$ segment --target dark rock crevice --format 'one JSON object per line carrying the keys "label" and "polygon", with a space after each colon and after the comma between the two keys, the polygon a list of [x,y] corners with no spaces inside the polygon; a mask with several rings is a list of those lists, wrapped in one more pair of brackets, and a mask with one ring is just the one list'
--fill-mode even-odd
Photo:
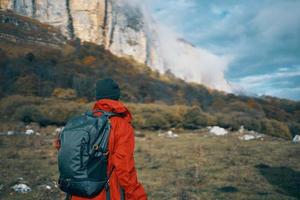
{"label": "dark rock crevice", "polygon": [[108,18],[108,0],[105,0],[105,5],[104,16],[103,31],[103,35],[104,41],[105,41],[107,37],[106,38],[107,34]]}
{"label": "dark rock crevice", "polygon": [[36,16],[36,0],[32,0],[32,4],[31,2],[32,8],[32,17],[35,18]]}
{"label": "dark rock crevice", "polygon": [[17,8],[17,0],[13,0],[13,10],[16,10]]}
{"label": "dark rock crevice", "polygon": [[68,18],[68,26],[67,24],[68,34],[70,39],[74,39],[75,37],[74,31],[73,20],[70,7],[70,0],[66,0],[66,6]]}

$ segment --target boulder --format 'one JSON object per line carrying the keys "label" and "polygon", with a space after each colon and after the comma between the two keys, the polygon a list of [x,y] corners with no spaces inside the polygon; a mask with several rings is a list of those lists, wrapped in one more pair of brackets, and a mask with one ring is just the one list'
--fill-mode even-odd
{"label": "boulder", "polygon": [[27,129],[25,132],[26,135],[30,135],[34,134],[34,130],[31,129]]}
{"label": "boulder", "polygon": [[209,132],[213,134],[218,136],[222,136],[228,134],[228,131],[225,129],[221,127],[217,126],[214,126],[210,128]]}
{"label": "boulder", "polygon": [[12,187],[13,190],[17,192],[24,193],[26,193],[31,192],[31,188],[25,184],[21,183],[19,184],[17,184]]}
{"label": "boulder", "polygon": [[300,143],[300,135],[295,135],[292,141],[295,143]]}

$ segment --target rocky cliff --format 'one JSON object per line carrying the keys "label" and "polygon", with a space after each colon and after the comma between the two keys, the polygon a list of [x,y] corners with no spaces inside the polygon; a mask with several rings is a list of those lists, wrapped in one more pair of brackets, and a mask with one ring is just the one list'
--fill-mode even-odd
{"label": "rocky cliff", "polygon": [[139,7],[133,5],[122,0],[0,0],[0,8],[4,10],[12,10],[17,13],[22,15],[31,17],[45,23],[58,27],[64,35],[71,39],[76,37],[82,40],[102,45],[118,56],[131,56],[139,62],[147,64],[151,66],[156,65],[161,65],[157,50],[149,38],[149,29],[143,19],[143,15]]}
{"label": "rocky cliff", "polygon": [[180,40],[164,26],[163,27],[153,21],[151,17],[140,3],[136,0],[0,0],[0,8],[4,10],[12,10],[18,14],[31,17],[45,23],[58,27],[64,35],[70,39],[79,38],[83,41],[91,42],[100,45],[102,45],[116,55],[123,57],[132,57],[136,60],[162,72],[170,70],[178,77],[180,77],[188,81],[192,81],[203,84],[211,88],[227,91],[231,91],[230,85],[224,77],[224,72],[229,61],[227,58],[220,57],[194,46],[188,45]]}

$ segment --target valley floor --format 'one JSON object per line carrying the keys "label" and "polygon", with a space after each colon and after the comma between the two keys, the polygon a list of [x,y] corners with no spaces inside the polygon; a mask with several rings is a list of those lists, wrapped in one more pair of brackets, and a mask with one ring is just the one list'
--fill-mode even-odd
{"label": "valley floor", "polygon": [[[244,199],[264,199],[277,200],[288,199],[293,200],[300,199],[300,145],[276,138],[267,137],[262,140],[241,141],[235,134],[223,136],[212,136],[205,132],[199,133],[180,133],[178,138],[170,138],[159,136],[157,132],[146,132],[142,136],[136,138],[136,164],[140,180],[144,185],[150,200],[177,200]],[[52,146],[53,134],[43,134],[39,135],[13,135],[9,136],[0,135],[0,152],[1,156],[0,167],[0,199],[29,200],[35,199],[52,200],[63,199],[63,195],[57,187],[56,182],[58,174],[57,168],[56,153]],[[26,183],[33,191],[24,194],[15,192],[11,187],[18,183]]]}

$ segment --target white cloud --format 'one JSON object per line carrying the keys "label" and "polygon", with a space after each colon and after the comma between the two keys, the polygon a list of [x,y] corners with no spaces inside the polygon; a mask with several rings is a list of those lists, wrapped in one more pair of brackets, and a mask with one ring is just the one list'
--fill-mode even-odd
{"label": "white cloud", "polygon": [[[201,83],[209,87],[229,92],[231,91],[230,85],[229,85],[224,76],[224,72],[225,72],[232,58],[229,56],[220,56],[216,55],[205,49],[199,47],[195,47],[188,43],[182,40],[178,40],[179,36],[167,28],[159,25],[157,30],[160,41],[159,41],[161,53],[163,57],[165,62],[165,66],[171,70],[174,74],[186,80]],[[165,69],[160,69],[158,70],[162,71]]]}
{"label": "white cloud", "polygon": [[261,82],[266,82],[272,80],[280,78],[287,78],[291,77],[300,76],[300,71],[293,72],[287,71],[280,71],[282,72],[278,72],[269,74],[257,75],[244,77],[239,79],[240,82],[244,85],[248,84],[255,85],[263,83]]}
{"label": "white cloud", "polygon": [[[205,58],[200,61],[192,61],[192,65],[188,62],[195,59],[187,58],[182,52],[178,51],[173,54],[166,51],[167,57],[172,57],[177,59],[177,64],[181,67],[177,67],[178,73],[191,79],[198,74],[206,74],[198,79],[202,81],[207,77],[213,82],[222,85],[218,80],[225,80],[223,72],[227,70],[226,74],[228,79],[233,82],[235,88],[241,88],[241,85],[249,93],[262,93],[276,91],[276,96],[280,96],[280,90],[284,96],[286,93],[279,88],[285,88],[287,81],[292,88],[296,88],[299,82],[295,80],[295,70],[290,67],[300,63],[300,14],[299,10],[300,6],[300,1],[292,0],[233,1],[187,0],[147,0],[155,15],[155,19],[161,24],[165,25],[180,37],[185,38],[191,41],[199,47],[199,53],[197,57],[201,54],[210,59],[209,63]],[[186,70],[179,68],[184,66],[181,61],[187,63],[188,67],[184,67]],[[216,76],[212,78],[207,73],[213,74],[217,71]],[[176,66],[175,62],[172,66]]]}
{"label": "white cloud", "polygon": [[237,79],[232,82],[236,92],[246,93],[251,95],[251,91],[255,91],[256,94],[261,95],[265,95],[278,96],[286,98],[298,99],[300,98],[299,93],[300,88],[298,84],[293,86],[291,79],[295,79],[300,76],[300,67],[296,67],[292,70],[289,68],[283,67],[272,73],[267,74],[255,75],[248,76]]}
{"label": "white cloud", "polygon": [[[165,72],[169,68],[173,74],[188,81],[201,83],[211,88],[217,89],[229,92],[232,92],[229,84],[226,80],[224,74],[231,60],[231,56],[221,56],[214,54],[208,50],[200,47],[196,47],[182,40],[178,39],[184,36],[174,30],[172,26],[168,26],[159,20],[154,21],[149,11],[141,1],[141,4],[148,30],[148,34],[155,30],[150,36],[155,44],[159,52],[159,56],[162,58],[164,65],[153,66],[161,72]],[[195,5],[193,0],[173,0],[172,6],[168,8],[169,11],[176,12],[181,14],[193,9]],[[159,11],[158,15],[165,15],[164,11]],[[177,26],[181,24],[173,24]]]}

